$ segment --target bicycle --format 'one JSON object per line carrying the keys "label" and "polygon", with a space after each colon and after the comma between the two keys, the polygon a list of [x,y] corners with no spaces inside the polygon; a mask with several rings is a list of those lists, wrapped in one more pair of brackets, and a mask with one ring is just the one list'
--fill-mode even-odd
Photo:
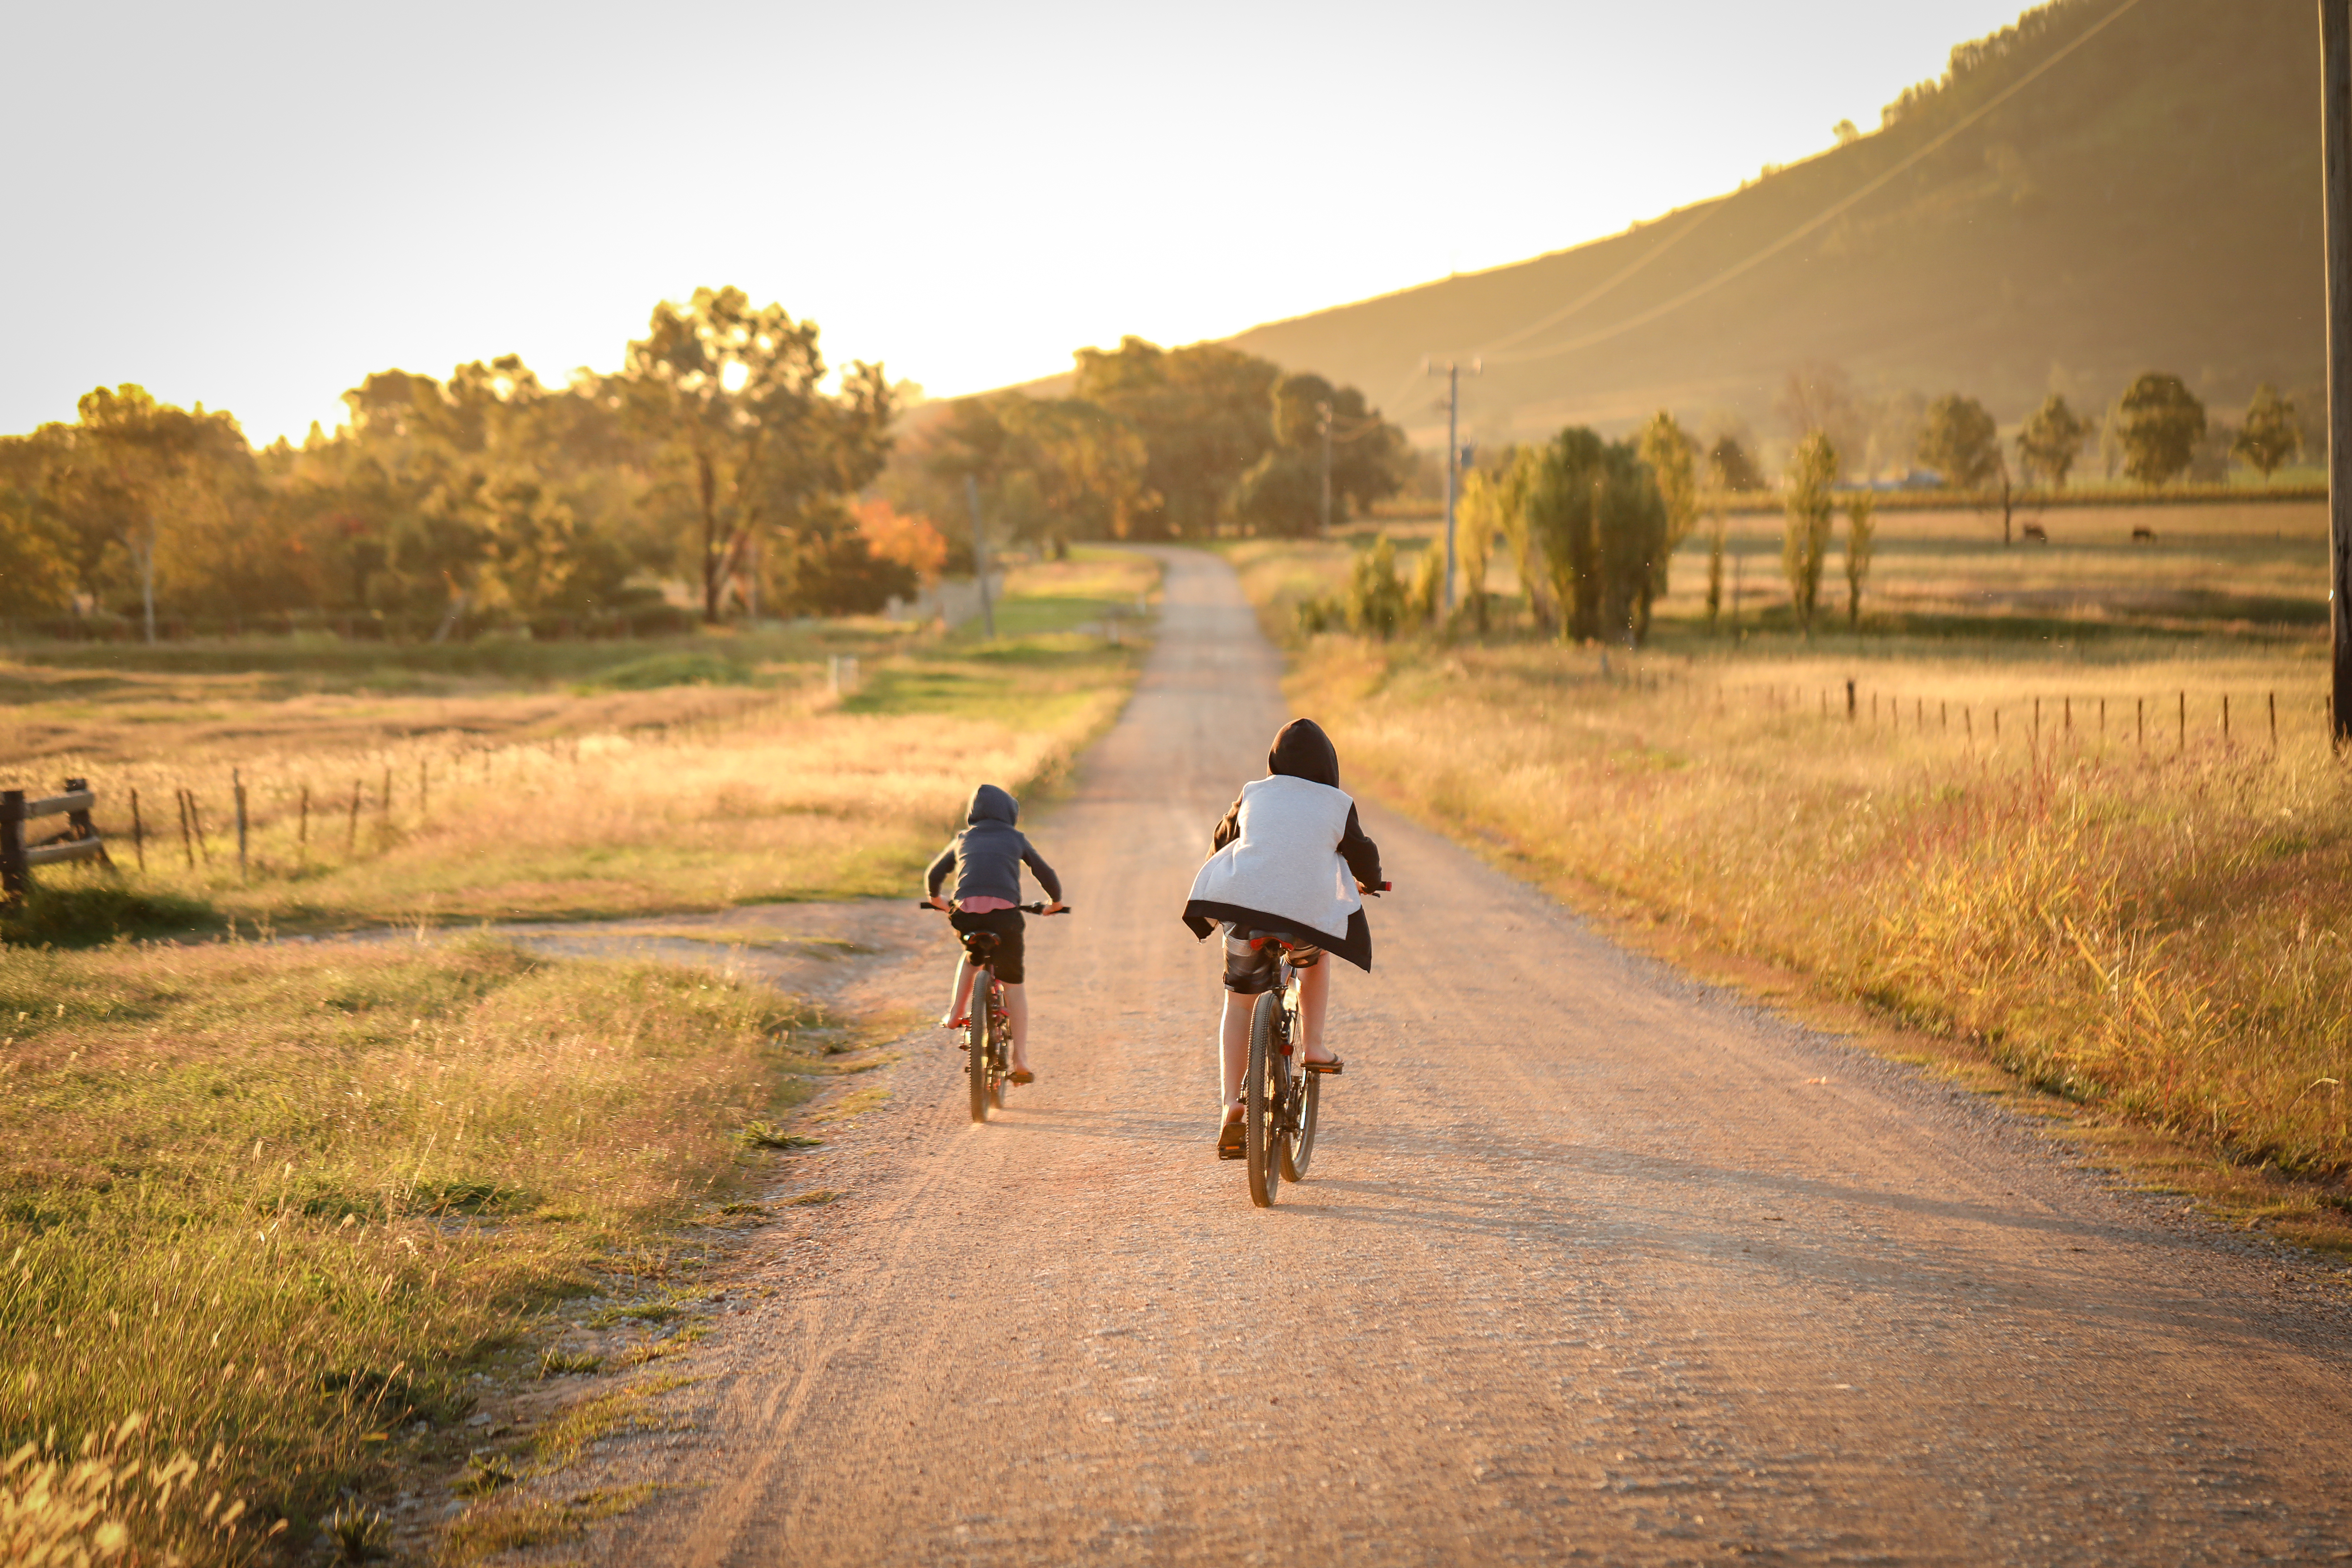
{"label": "bicycle", "polygon": [[[965,1069],[969,1083],[971,1119],[975,1123],[985,1123],[990,1108],[1004,1109],[1011,1069],[1009,1052],[1010,1023],[1004,1005],[1003,990],[995,974],[993,960],[1000,940],[995,932],[982,931],[958,933],[975,970],[968,1005],[966,1038],[958,1047],[969,1053]],[[1038,902],[1016,906],[1029,914],[1047,914],[1048,904]],[[918,909],[937,910],[938,905],[919,901]],[[1066,904],[1054,913],[1069,913]]]}
{"label": "bicycle", "polygon": [[[1305,1180],[1314,1152],[1322,1073],[1305,1070],[1302,1005],[1297,984],[1299,970],[1291,961],[1296,944],[1277,935],[1256,939],[1278,950],[1276,986],[1259,995],[1252,1016],[1248,1059],[1244,1074],[1244,1140],[1246,1184],[1252,1203],[1259,1207],[1274,1206],[1285,1179],[1296,1184]],[[1376,897],[1392,884],[1361,889]]]}

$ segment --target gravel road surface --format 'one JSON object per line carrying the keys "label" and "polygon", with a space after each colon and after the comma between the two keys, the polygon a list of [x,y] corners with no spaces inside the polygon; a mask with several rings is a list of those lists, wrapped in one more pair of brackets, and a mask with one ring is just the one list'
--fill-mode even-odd
{"label": "gravel road surface", "polygon": [[[1130,709],[1087,762],[1074,798],[1032,827],[1079,913],[1030,927],[1038,1080],[986,1128],[968,1124],[956,1050],[926,1034],[893,1074],[893,1100],[794,1169],[850,1196],[754,1238],[745,1271],[756,1293],[678,1366],[698,1380],[663,1397],[674,1430],[611,1440],[575,1479],[659,1485],[653,1501],[571,1547],[603,1562],[711,1564],[1684,1563],[2231,1563],[2352,1557],[2352,1394],[2343,1276],[2239,1243],[2159,1200],[2108,1192],[2008,1112],[1708,991],[1601,942],[1570,914],[1433,835],[1368,806],[1397,891],[1373,908],[1377,973],[1339,971],[1331,1017],[1348,1074],[1328,1082],[1313,1178],[1268,1212],[1249,1205],[1240,1164],[1213,1158],[1217,963],[1175,919],[1210,829],[1285,716],[1276,660],[1221,561],[1171,551],[1160,639]],[[936,1007],[947,948],[876,969],[868,999]]]}

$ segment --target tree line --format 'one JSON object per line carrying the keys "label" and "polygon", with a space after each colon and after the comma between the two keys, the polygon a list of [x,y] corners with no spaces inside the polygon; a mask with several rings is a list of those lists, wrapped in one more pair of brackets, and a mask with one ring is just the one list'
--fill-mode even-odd
{"label": "tree line", "polygon": [[[2324,431],[2310,425],[2299,403],[2266,382],[2257,389],[2238,424],[2214,417],[2178,374],[2152,371],[2137,376],[2099,416],[2077,412],[2063,395],[2053,393],[2021,422],[2013,439],[2014,466],[2000,439],[1995,417],[1980,400],[1956,391],[1933,399],[1905,391],[1870,404],[1856,396],[1837,366],[1811,363],[1790,372],[1774,402],[1775,410],[1798,440],[1818,430],[1829,437],[1841,459],[1840,477],[1885,475],[1891,468],[1921,470],[1944,488],[1983,492],[2009,484],[2053,490],[2066,487],[2077,463],[2095,445],[2106,475],[2153,488],[2184,478],[2219,479],[2232,458],[2270,479],[2281,467],[2324,444]],[[1734,491],[1769,489],[1752,455],[1753,440],[1733,427],[1711,442],[1709,455],[1725,488]]]}
{"label": "tree line", "polygon": [[[1612,442],[1587,426],[1568,426],[1545,444],[1504,447],[1464,475],[1454,529],[1462,620],[1481,635],[1490,629],[1491,598],[1484,585],[1494,549],[1509,552],[1534,629],[1570,641],[1645,642],[1655,601],[1666,593],[1671,558],[1709,513],[1706,614],[1712,627],[1722,611],[1726,557],[1725,497],[1775,489],[1737,434],[1698,439],[1670,411],[1661,410],[1627,438]],[[1841,510],[1846,521],[1843,567],[1847,622],[1856,626],[1876,543],[1875,493],[1843,485],[1856,462],[1856,406],[1834,373],[1812,366],[1791,374],[1779,405],[1798,433],[1778,486],[1786,518],[1781,561],[1795,620],[1809,637],[1819,617]],[[2060,489],[2095,435],[2106,442],[2129,479],[2154,488],[2187,473],[2210,432],[2206,409],[2177,375],[2151,372],[2135,379],[2097,425],[2075,414],[2063,396],[2053,393],[2016,433],[2017,468],[2029,482]],[[1444,552],[1433,545],[1403,574],[1393,542],[1383,536],[1357,555],[1343,590],[1297,606],[1303,630],[1345,629],[1386,637],[1437,621],[1443,613]],[[1977,493],[2012,483],[1994,418],[1977,399],[1955,393],[1919,405],[1904,452],[1948,488]],[[2296,405],[2265,383],[2228,439],[2231,452],[2268,478],[2304,446]]]}
{"label": "tree line", "polygon": [[866,613],[971,559],[970,503],[976,495],[992,537],[1026,542],[1197,538],[1225,530],[1300,534],[1394,493],[1415,470],[1410,443],[1354,390],[1212,343],[1166,350],[1130,336],[1116,351],[1081,350],[1068,396],[1005,393],[915,409],[920,393],[860,361],[829,376],[815,325],[729,287],[658,306],[618,370],[550,387],[514,356],[461,365],[445,380],[391,369],[346,392],[344,425],[254,451],[229,413],[166,405],[135,384],[91,391],[75,418],[0,441],[0,616],[141,633],[310,626],[439,640],[506,626],[546,635],[670,629],[735,616]]}
{"label": "tree line", "polygon": [[[815,325],[727,287],[658,306],[618,371],[550,388],[515,356],[458,366],[445,381],[396,369],[374,374],[343,395],[349,419],[335,433],[252,449],[228,413],[163,405],[135,385],[96,389],[79,400],[77,419],[0,440],[0,614],[127,618],[152,640],[161,621],[218,626],[312,624],[443,637],[500,623],[551,631],[671,626],[760,602],[781,613],[877,607],[936,563],[937,542],[856,500],[887,458],[897,400],[879,365],[855,362],[829,379]],[[691,606],[668,602],[662,580],[691,584]]]}
{"label": "tree line", "polygon": [[1332,519],[1365,515],[1412,479],[1418,460],[1403,431],[1369,405],[1361,392],[1211,342],[1168,350],[1130,335],[1115,350],[1080,349],[1066,395],[1009,391],[956,401],[919,424],[878,488],[897,507],[936,519],[964,517],[976,496],[992,535],[1024,541],[1201,539],[1227,531],[1288,536],[1313,534]]}

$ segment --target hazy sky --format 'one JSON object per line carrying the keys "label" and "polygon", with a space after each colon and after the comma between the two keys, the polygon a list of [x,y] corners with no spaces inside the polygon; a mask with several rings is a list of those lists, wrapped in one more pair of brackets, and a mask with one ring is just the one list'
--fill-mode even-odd
{"label": "hazy sky", "polygon": [[257,443],[341,416],[340,391],[391,365],[441,376],[458,362],[516,351],[552,383],[580,365],[613,369],[656,300],[729,281],[820,323],[829,359],[877,358],[939,396],[1066,369],[1070,350],[1134,332],[1173,344],[1596,238],[1826,146],[1841,116],[1868,129],[1903,85],[1940,73],[1951,44],[2013,20],[2022,0],[1685,0],[1685,4],[1187,4],[519,5],[48,5],[16,0],[5,10],[10,84],[0,103],[7,235],[0,244],[0,432],[65,417],[90,385],[137,380],[166,400],[233,409]]}

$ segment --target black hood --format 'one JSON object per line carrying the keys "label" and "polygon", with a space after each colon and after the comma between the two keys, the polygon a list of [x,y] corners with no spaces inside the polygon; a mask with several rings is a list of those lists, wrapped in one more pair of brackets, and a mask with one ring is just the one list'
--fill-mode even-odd
{"label": "black hood", "polygon": [[1326,733],[1312,720],[1299,719],[1284,725],[1268,751],[1268,774],[1297,777],[1336,789],[1339,785],[1339,769],[1336,750]]}
{"label": "black hood", "polygon": [[974,790],[968,807],[967,823],[972,825],[987,822],[995,822],[1012,826],[1017,824],[1018,802],[1008,792],[993,784],[982,784]]}

